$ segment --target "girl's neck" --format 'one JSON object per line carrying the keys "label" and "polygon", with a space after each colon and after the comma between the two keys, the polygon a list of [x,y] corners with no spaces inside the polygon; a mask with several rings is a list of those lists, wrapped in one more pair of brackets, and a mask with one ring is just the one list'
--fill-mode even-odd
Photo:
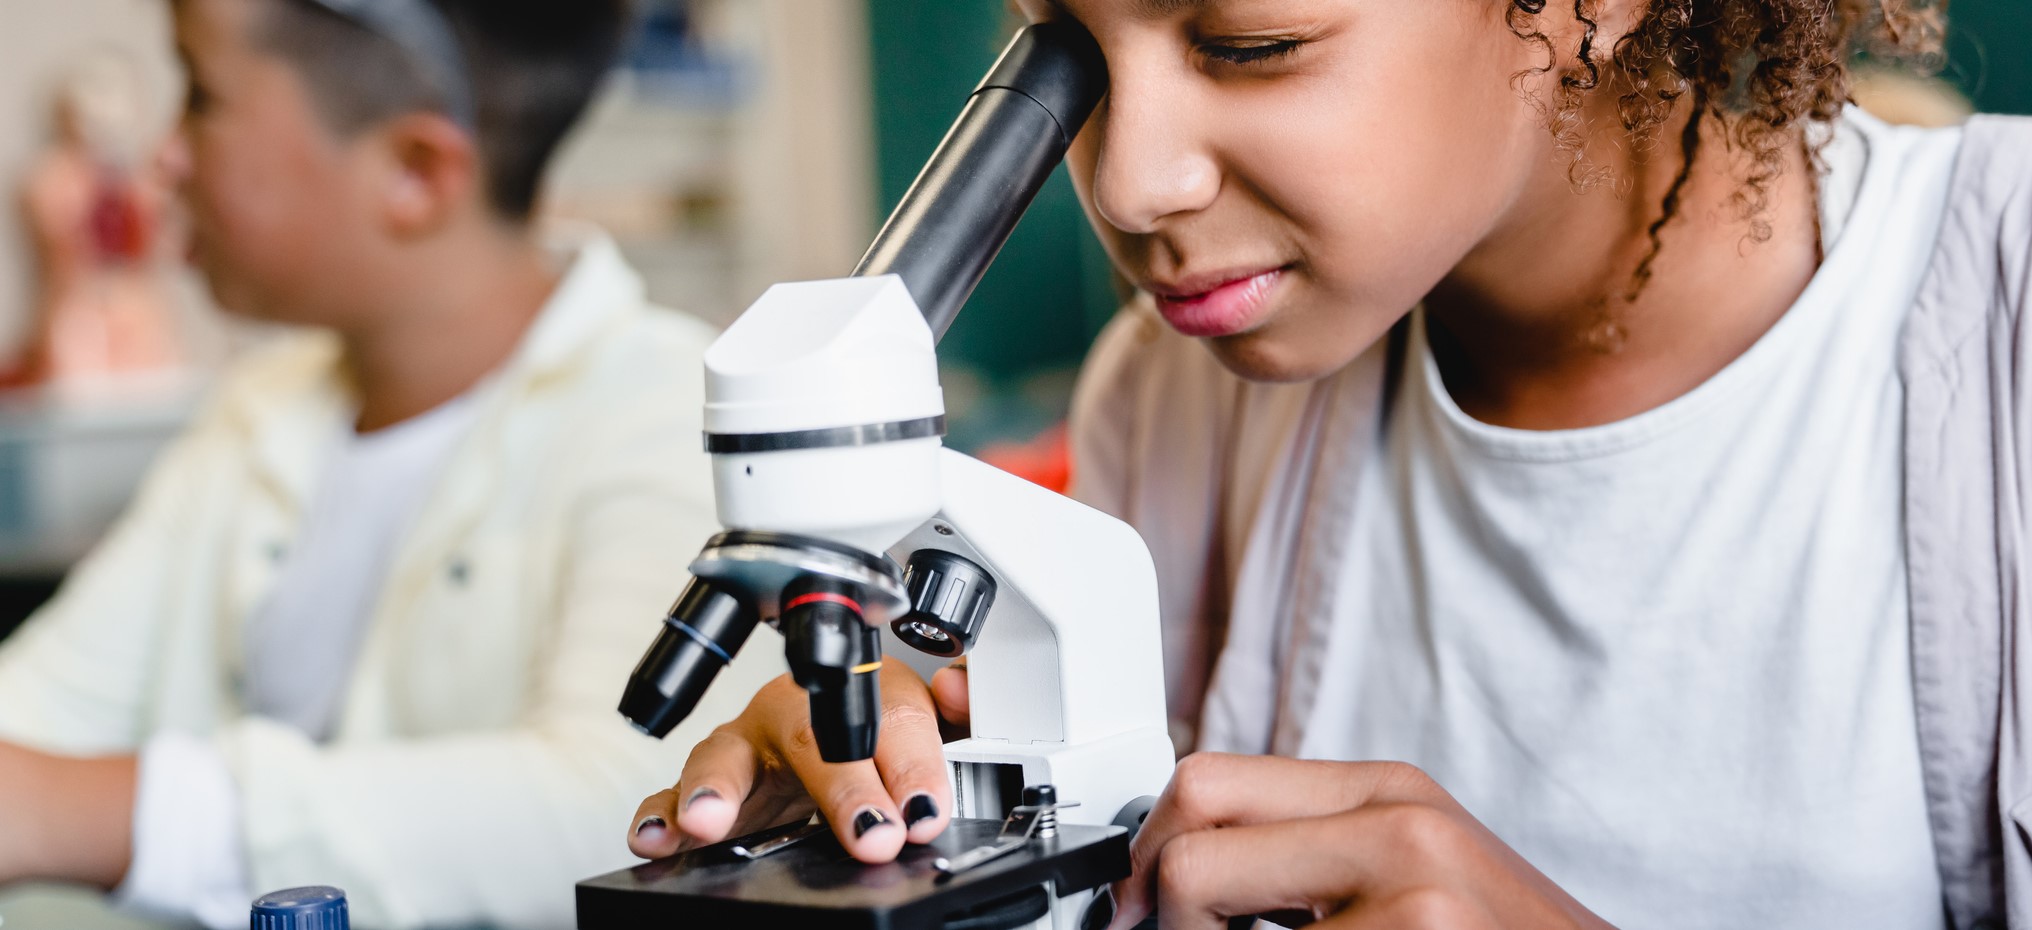
{"label": "girl's neck", "polygon": [[[1577,193],[1563,164],[1552,164],[1516,201],[1504,219],[1426,299],[1434,352],[1448,390],[1462,409],[1485,423],[1527,429],[1576,428],[1614,422],[1662,405],[1706,381],[1754,344],[1798,298],[1816,271],[1820,257],[1815,184],[1803,141],[1789,146],[1781,174],[1768,186],[1768,205],[1757,218],[1769,224],[1770,239],[1752,242],[1752,227],[1734,201],[1747,167],[1714,119],[1703,121],[1701,145],[1645,287],[1630,300],[1633,277],[1650,246],[1649,230],[1683,162],[1677,142],[1690,114],[1684,111],[1661,131],[1661,143],[1642,155],[1605,143],[1589,147],[1589,162],[1608,170],[1609,183]],[[1592,125],[1617,126],[1612,94],[1602,94],[1586,117]]]}

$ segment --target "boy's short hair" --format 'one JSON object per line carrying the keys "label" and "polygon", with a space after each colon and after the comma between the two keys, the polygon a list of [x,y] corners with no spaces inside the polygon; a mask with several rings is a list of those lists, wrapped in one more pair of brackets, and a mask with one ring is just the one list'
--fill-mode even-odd
{"label": "boy's short hair", "polygon": [[[620,51],[629,20],[628,0],[415,0],[435,6],[456,34],[472,98],[489,205],[504,218],[519,222],[531,217],[549,159],[584,110]],[[353,133],[417,109],[442,109],[443,103],[428,77],[399,44],[311,0],[263,0],[253,37],[258,45],[290,62],[300,72],[322,117],[338,133]]]}

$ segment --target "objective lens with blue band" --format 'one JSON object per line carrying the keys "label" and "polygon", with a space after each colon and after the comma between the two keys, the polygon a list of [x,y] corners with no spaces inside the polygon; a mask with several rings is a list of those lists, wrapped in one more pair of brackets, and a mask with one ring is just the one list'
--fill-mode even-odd
{"label": "objective lens with blue band", "polygon": [[667,616],[656,639],[629,680],[619,710],[642,731],[661,738],[694,709],[715,676],[728,665],[760,621],[757,611],[739,598],[703,580],[694,577]]}
{"label": "objective lens with blue band", "polygon": [[665,622],[687,636],[710,653],[718,657],[723,664],[731,664],[733,658],[729,653],[707,636],[674,615],[666,618]]}

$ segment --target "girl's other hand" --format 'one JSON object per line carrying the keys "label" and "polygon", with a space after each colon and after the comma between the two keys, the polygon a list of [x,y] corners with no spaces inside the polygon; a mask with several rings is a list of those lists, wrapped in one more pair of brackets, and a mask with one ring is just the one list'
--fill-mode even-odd
{"label": "girl's other hand", "polygon": [[926,843],[943,831],[950,819],[952,800],[945,773],[941,727],[965,726],[968,718],[965,666],[942,669],[928,684],[901,662],[888,662],[879,673],[883,710],[874,759],[834,765],[821,760],[810,723],[808,696],[787,674],[766,684],[737,719],[718,728],[694,749],[676,786],[647,798],[638,809],[629,841],[631,851],[644,858],[658,858],[806,817],[815,809],[825,817],[847,852],[868,864],[893,861],[906,842]]}
{"label": "girl's other hand", "polygon": [[1224,928],[1229,917],[1263,914],[1286,926],[1467,930],[1471,928],[1606,928],[1602,922],[1499,840],[1420,770],[1400,763],[1337,763],[1201,753],[1184,760],[1132,845],[1133,875],[1113,887],[1113,922],[1107,921],[1108,897],[1097,898],[1083,925],[1126,930],[1157,910],[1166,930]]}

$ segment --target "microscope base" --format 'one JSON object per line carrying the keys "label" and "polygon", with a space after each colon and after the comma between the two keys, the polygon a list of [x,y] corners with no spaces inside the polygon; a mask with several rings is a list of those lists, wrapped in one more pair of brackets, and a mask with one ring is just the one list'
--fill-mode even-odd
{"label": "microscope base", "polygon": [[1040,840],[968,872],[948,877],[933,869],[933,860],[994,842],[1003,823],[994,820],[958,819],[931,845],[907,847],[895,863],[871,867],[852,860],[828,833],[753,862],[732,854],[731,841],[581,882],[577,888],[578,930],[637,930],[666,927],[790,927],[830,930],[945,930],[949,927],[998,928],[1029,927],[1066,903],[1068,895],[1083,908],[1086,892],[1129,875],[1129,838],[1123,828],[1060,823],[1056,837]]}

